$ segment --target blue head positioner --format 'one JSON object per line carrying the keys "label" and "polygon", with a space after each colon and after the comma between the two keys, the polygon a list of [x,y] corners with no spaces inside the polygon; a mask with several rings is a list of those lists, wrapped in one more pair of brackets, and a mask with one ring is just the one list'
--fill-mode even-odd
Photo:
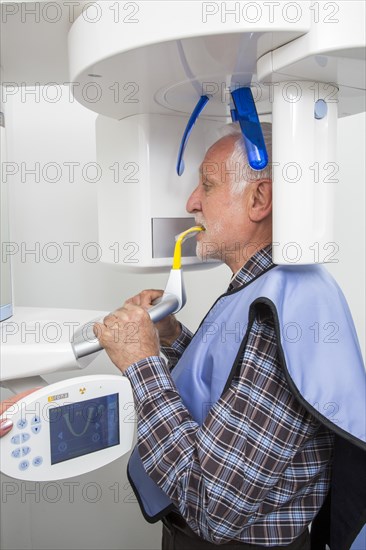
{"label": "blue head positioner", "polygon": [[[268,165],[268,155],[266,149],[261,127],[252,93],[250,87],[242,87],[231,92],[232,99],[235,107],[231,111],[232,121],[239,122],[242,132],[249,163],[252,169],[257,170],[262,170]],[[183,156],[190,134],[197,119],[211,97],[202,95],[193,111],[183,135],[179,150],[177,164],[177,175],[182,175],[184,171],[184,163]]]}

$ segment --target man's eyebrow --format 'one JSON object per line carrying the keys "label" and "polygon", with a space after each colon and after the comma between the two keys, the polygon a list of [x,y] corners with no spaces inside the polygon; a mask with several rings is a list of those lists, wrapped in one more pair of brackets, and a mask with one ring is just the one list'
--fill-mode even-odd
{"label": "man's eyebrow", "polygon": [[202,181],[206,182],[207,181],[210,174],[209,174],[205,172],[204,174],[203,167],[203,163],[202,163],[199,168],[199,176],[201,177]]}

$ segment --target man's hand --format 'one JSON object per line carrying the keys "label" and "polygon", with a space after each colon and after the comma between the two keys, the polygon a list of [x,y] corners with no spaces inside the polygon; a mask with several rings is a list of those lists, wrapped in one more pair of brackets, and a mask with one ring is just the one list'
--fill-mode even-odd
{"label": "man's hand", "polygon": [[[11,407],[18,401],[40,388],[35,388],[23,392],[19,394],[12,396],[0,403],[0,415],[2,415],[5,411]],[[12,429],[13,425],[12,421],[9,419],[4,419],[0,421],[0,437],[2,437],[8,433]]]}
{"label": "man's hand", "polygon": [[[174,315],[168,315],[168,316],[155,324],[159,334],[160,344],[163,346],[170,346],[179,336],[182,330],[180,323],[176,319]],[[126,303],[130,303],[141,307],[147,310],[153,305],[152,302],[162,296],[164,291],[150,289],[143,291],[137,295],[127,300]]]}
{"label": "man's hand", "polygon": [[157,330],[145,309],[130,302],[126,302],[123,307],[104,318],[103,323],[96,323],[93,328],[94,333],[112,361],[122,373],[132,364],[147,357],[159,355],[160,350],[158,334]]}

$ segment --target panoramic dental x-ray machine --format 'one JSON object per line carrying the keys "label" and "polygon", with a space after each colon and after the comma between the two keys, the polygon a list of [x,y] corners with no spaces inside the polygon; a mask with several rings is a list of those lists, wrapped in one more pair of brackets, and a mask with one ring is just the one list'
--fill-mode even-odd
{"label": "panoramic dental x-ray machine", "polygon": [[[329,3],[312,10],[309,3],[252,3],[252,11],[236,1],[234,15],[225,11],[227,3],[205,2],[140,2],[136,13],[124,13],[123,33],[115,20],[117,2],[91,2],[70,27],[68,38],[70,79],[74,96],[82,105],[99,113],[96,124],[97,158],[104,175],[98,190],[99,241],[105,262],[138,272],[166,271],[174,260],[163,298],[149,312],[154,322],[181,309],[185,302],[180,256],[184,269],[203,269],[216,264],[202,263],[195,257],[194,238],[180,248],[195,220],[184,211],[185,201],[195,183],[197,170],[207,148],[218,139],[218,129],[232,120],[240,124],[250,165],[258,171],[269,163],[259,121],[273,121],[273,259],[275,264],[292,265],[328,262],[332,258],[337,119],[364,111],[365,99],[364,31],[365,6],[363,2]],[[72,378],[37,390],[3,415],[14,419],[14,429],[1,440],[1,470],[14,478],[39,481],[69,477],[99,468],[130,450],[133,434],[132,425],[124,422],[125,404],[133,400],[129,382],[123,376],[98,375]],[[108,312],[12,307],[10,261],[2,262],[1,313],[1,385],[15,391],[45,384],[41,376],[85,367],[101,349],[92,331],[93,319],[101,319]],[[55,324],[64,329],[57,341],[23,342],[18,328],[22,322],[30,329]],[[139,242],[138,256],[132,249],[128,265],[110,247],[121,234],[127,243]],[[2,240],[7,242],[6,185],[2,181]],[[128,171],[128,182],[121,186],[111,167],[117,162]],[[83,91],[92,83],[100,92],[98,101],[88,102]],[[1,156],[5,160],[5,125],[2,118]],[[124,100],[116,100],[115,94],[124,89]],[[91,25],[96,12],[101,16]],[[70,326],[78,328],[70,335]],[[140,176],[135,180],[136,165]]]}

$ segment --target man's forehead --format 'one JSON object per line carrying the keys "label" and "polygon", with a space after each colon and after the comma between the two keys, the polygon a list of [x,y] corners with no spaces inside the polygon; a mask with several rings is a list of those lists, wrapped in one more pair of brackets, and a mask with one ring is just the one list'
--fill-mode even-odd
{"label": "man's forehead", "polygon": [[202,163],[215,161],[217,160],[221,161],[226,159],[232,152],[235,142],[235,136],[225,136],[219,140],[212,145],[207,151]]}
{"label": "man's forehead", "polygon": [[226,162],[227,158],[232,152],[234,141],[233,136],[225,136],[211,146],[208,150],[199,168],[199,175],[207,175],[211,174],[212,176],[216,175],[216,179],[221,180],[220,175],[221,171],[226,171]]}

